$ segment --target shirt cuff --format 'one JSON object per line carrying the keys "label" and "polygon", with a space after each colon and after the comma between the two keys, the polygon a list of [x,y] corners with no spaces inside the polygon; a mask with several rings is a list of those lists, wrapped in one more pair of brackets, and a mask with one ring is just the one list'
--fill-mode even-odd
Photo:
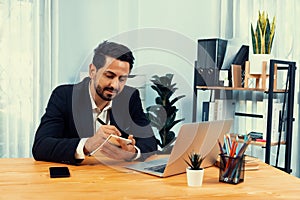
{"label": "shirt cuff", "polygon": [[136,156],[131,160],[133,161],[139,159],[141,157],[141,153],[140,149],[136,146],[134,146],[137,151]]}
{"label": "shirt cuff", "polygon": [[78,144],[78,145],[76,149],[75,155],[75,159],[80,159],[78,160],[85,159],[84,148],[86,142],[88,138],[82,138]]}

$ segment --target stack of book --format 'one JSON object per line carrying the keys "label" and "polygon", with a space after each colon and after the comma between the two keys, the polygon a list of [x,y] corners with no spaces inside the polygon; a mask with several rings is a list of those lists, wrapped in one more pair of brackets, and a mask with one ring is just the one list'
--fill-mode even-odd
{"label": "stack of book", "polygon": [[212,121],[217,120],[230,119],[234,117],[235,107],[235,100],[229,99],[215,99],[215,101],[211,102],[203,102],[202,107],[202,121]]}

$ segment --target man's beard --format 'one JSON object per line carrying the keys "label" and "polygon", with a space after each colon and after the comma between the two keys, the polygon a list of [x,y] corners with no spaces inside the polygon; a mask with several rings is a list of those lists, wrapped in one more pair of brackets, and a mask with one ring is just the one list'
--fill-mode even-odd
{"label": "man's beard", "polygon": [[112,94],[104,95],[104,91],[106,90],[111,92],[115,92],[116,95],[118,94],[118,90],[117,90],[112,87],[106,87],[102,89],[99,85],[95,86],[97,85],[93,86],[95,87],[95,90],[99,97],[106,101],[111,101],[115,96],[111,95]]}

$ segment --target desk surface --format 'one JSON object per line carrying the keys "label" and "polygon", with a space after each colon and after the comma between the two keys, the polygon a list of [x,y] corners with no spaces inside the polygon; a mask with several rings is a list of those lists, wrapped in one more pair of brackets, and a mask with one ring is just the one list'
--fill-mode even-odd
{"label": "desk surface", "polygon": [[[220,199],[224,200],[229,199],[300,199],[300,179],[279,170],[263,163],[260,163],[260,169],[256,171],[245,171],[245,182],[235,185],[218,182],[218,168],[212,167],[205,169],[204,180],[202,187],[187,187],[186,174],[182,174],[166,178],[159,178],[122,168],[118,164],[114,163],[110,167],[93,160],[79,166],[74,166],[48,162],[35,161],[30,158],[19,158],[15,159],[0,159],[0,199],[87,199],[89,200],[94,199],[199,199],[203,198],[212,199]],[[68,166],[72,177],[66,178],[50,178],[49,173],[49,166]]]}

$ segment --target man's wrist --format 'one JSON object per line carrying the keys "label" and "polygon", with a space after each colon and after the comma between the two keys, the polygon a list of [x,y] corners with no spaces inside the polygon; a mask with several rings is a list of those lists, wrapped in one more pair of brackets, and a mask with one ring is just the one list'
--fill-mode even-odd
{"label": "man's wrist", "polygon": [[85,155],[89,155],[87,154],[86,153],[85,144],[88,138],[84,138],[80,139],[80,140],[76,149],[75,155],[75,159],[81,160],[85,159]]}
{"label": "man's wrist", "polygon": [[136,151],[134,155],[133,155],[131,159],[125,159],[125,161],[129,161],[128,162],[136,160],[140,158],[141,157],[141,153],[140,149],[136,146],[134,146]]}
{"label": "man's wrist", "polygon": [[85,145],[83,149],[84,155],[89,155],[91,153],[86,149]]}

